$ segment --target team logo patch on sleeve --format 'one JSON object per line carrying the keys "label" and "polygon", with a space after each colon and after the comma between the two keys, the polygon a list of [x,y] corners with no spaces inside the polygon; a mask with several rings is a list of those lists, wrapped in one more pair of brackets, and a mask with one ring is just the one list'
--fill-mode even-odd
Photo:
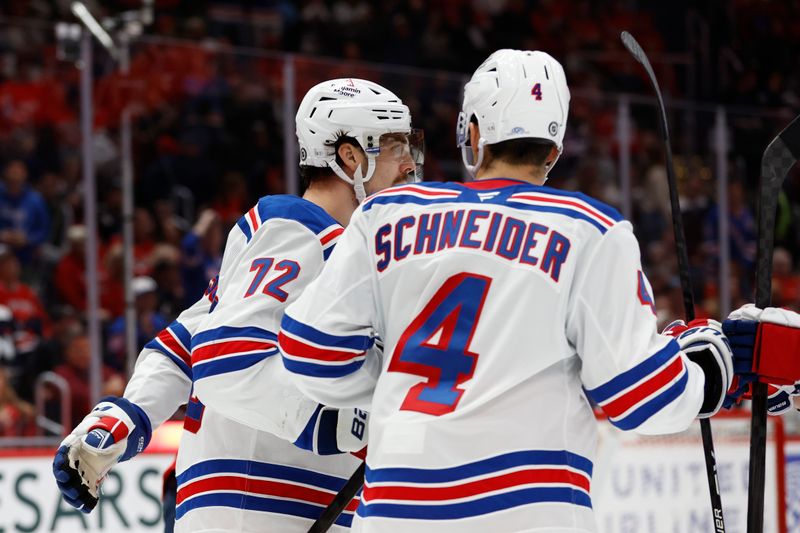
{"label": "team logo patch on sleeve", "polygon": [[655,316],[656,312],[656,307],[647,282],[642,271],[638,271],[638,284],[637,295],[641,304],[649,307]]}

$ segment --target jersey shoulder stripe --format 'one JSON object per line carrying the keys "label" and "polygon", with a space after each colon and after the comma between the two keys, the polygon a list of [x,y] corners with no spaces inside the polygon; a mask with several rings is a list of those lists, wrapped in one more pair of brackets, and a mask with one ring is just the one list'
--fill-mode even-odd
{"label": "jersey shoulder stripe", "polygon": [[461,191],[449,187],[437,187],[431,185],[450,185],[443,183],[433,183],[423,183],[394,186],[379,192],[366,199],[363,204],[362,211],[367,212],[377,205],[410,203],[424,205],[449,201],[456,199],[461,195]]}
{"label": "jersey shoulder stripe", "polygon": [[680,395],[685,388],[688,380],[688,374],[677,342],[673,339],[657,352],[632,368],[618,375],[599,387],[586,391],[590,398],[602,408],[612,424],[624,430],[635,429]]}
{"label": "jersey shoulder stripe", "polygon": [[618,222],[624,220],[620,213],[613,208],[586,195],[578,192],[557,190],[549,187],[526,184],[515,188],[515,192],[507,197],[507,202],[517,204],[524,204],[527,209],[539,211],[556,213],[587,221],[603,233],[609,229]]}
{"label": "jersey shoulder stripe", "polygon": [[190,350],[191,342],[191,336],[187,329],[177,321],[174,321],[166,328],[160,332],[150,341],[144,347],[160,352],[172,361],[187,377],[192,378]]}
{"label": "jersey shoulder stripe", "polygon": [[[194,464],[177,477],[178,488],[176,502],[176,518],[180,518],[193,509],[205,507],[230,507],[295,516],[315,520],[347,481],[341,478],[295,467],[247,460],[227,459],[213,459]],[[350,526],[355,509],[360,501],[357,496],[348,505],[336,523],[346,527]]]}
{"label": "jersey shoulder stripe", "polygon": [[442,469],[400,468],[367,469],[361,507],[358,511],[359,516],[379,516],[397,518],[440,519],[455,519],[473,517],[505,509],[541,502],[566,503],[590,507],[589,489],[592,469],[591,461],[579,455],[563,450],[525,450],[507,453],[466,464]]}
{"label": "jersey shoulder stripe", "polygon": [[284,219],[298,222],[318,236],[323,234],[333,226],[342,228],[324,209],[309,201],[293,195],[272,195],[263,197],[246,213],[238,220],[237,225],[249,243],[256,231],[271,219]]}

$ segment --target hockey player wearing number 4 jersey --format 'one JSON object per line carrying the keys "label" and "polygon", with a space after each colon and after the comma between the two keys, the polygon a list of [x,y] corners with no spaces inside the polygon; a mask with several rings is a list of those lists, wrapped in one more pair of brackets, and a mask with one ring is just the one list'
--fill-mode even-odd
{"label": "hockey player wearing number 4 jersey", "polygon": [[[365,412],[329,409],[301,395],[288,381],[277,353],[277,331],[283,311],[322,269],[352,211],[366,194],[409,179],[416,169],[419,137],[411,130],[409,109],[389,90],[365,80],[342,79],[322,83],[309,90],[296,115],[302,174],[309,185],[303,197],[265,196],[239,220],[228,236],[220,276],[209,287],[206,297],[185,312],[143,350],[124,397],[104,400],[64,441],[54,460],[54,474],[66,501],[88,513],[97,502],[99,482],[116,462],[129,459],[147,446],[152,428],[159,425],[190,397],[177,460],[176,532],[305,532],[361,462],[349,453],[363,449],[366,437]],[[258,402],[232,411],[226,408],[238,393]],[[351,524],[354,501],[331,530],[343,531]],[[261,382],[256,385],[244,373],[256,370]]]}
{"label": "hockey player wearing number 4 jersey", "polygon": [[[666,335],[658,334],[651,289],[642,269],[632,226],[613,209],[585,195],[541,186],[561,151],[570,95],[561,65],[543,52],[500,50],[488,58],[466,86],[457,133],[467,167],[478,179],[468,183],[429,183],[394,187],[370,197],[355,213],[321,275],[287,308],[278,338],[284,364],[301,391],[325,405],[363,408],[371,413],[365,484],[352,530],[362,532],[595,532],[590,493],[596,435],[591,399],[617,428],[651,434],[683,431],[697,416],[711,416],[720,408],[733,375],[731,353],[718,322],[706,321],[674,326]],[[368,351],[377,337],[385,341],[383,357]]]}

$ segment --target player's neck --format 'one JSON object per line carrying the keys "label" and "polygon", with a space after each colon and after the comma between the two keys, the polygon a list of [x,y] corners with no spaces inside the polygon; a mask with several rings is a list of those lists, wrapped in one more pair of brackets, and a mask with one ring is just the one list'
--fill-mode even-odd
{"label": "player's neck", "polygon": [[342,226],[347,226],[353,212],[358,205],[352,186],[337,177],[332,179],[315,182],[307,189],[303,195],[304,199],[317,205],[323,209]]}
{"label": "player's neck", "polygon": [[476,174],[476,179],[507,178],[519,180],[531,183],[537,185],[542,185],[546,182],[544,168],[525,165],[512,165],[502,161],[494,161],[487,167],[481,167]]}

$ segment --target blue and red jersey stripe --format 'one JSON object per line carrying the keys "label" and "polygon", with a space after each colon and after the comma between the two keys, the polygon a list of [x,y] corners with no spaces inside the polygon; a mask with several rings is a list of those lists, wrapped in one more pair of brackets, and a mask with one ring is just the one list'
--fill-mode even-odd
{"label": "blue and red jersey stripe", "polygon": [[193,367],[193,376],[196,381],[218,374],[242,370],[278,353],[277,335],[270,331],[253,326],[243,327],[224,326],[196,333],[192,339],[192,346],[191,359]]}
{"label": "blue and red jersey stripe", "polygon": [[364,517],[410,518],[436,520],[467,518],[520,506],[539,503],[567,503],[591,508],[589,493],[592,468],[592,462],[581,456],[565,450],[524,450],[504,454],[461,465],[442,469],[396,468],[367,469],[365,486],[358,514]]}
{"label": "blue and red jersey stripe", "polygon": [[356,371],[363,363],[367,351],[374,343],[374,338],[363,335],[335,335],[324,333],[298,321],[285,314],[282,320],[280,333],[278,338],[285,367],[291,372],[318,377],[340,377]]}
{"label": "blue and red jersey stripe", "polygon": [[[315,520],[347,481],[343,478],[290,466],[246,460],[228,459],[217,459],[199,462],[177,476],[178,489],[176,503],[176,518],[180,519],[193,509],[211,507],[227,507],[295,516]],[[346,508],[335,523],[346,527],[350,526],[353,514],[359,502],[357,496]]]}
{"label": "blue and red jersey stripe", "polygon": [[623,430],[630,430],[638,427],[678,397],[685,389],[688,379],[688,373],[678,343],[671,339],[664,347],[632,368],[625,371],[598,387],[586,391],[590,398],[601,407],[608,416],[611,423]]}
{"label": "blue and red jersey stripe", "polygon": [[192,377],[190,350],[191,342],[191,335],[185,327],[176,320],[166,328],[160,332],[150,341],[145,346],[145,348],[156,350],[167,357],[185,374],[191,379]]}

